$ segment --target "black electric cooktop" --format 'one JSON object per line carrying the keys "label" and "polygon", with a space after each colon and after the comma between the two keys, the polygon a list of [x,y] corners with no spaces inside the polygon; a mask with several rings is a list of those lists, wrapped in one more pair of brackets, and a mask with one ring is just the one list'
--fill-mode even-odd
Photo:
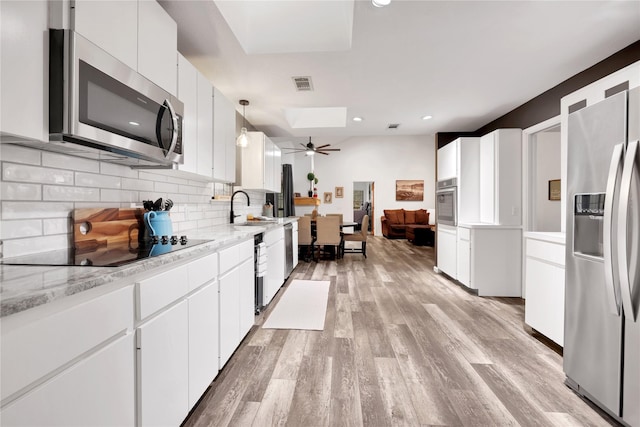
{"label": "black electric cooktop", "polygon": [[163,236],[162,238],[141,242],[126,243],[83,250],[71,248],[11,258],[1,259],[0,263],[6,265],[71,266],[118,267],[141,260],[193,247],[212,240],[188,239],[184,236]]}

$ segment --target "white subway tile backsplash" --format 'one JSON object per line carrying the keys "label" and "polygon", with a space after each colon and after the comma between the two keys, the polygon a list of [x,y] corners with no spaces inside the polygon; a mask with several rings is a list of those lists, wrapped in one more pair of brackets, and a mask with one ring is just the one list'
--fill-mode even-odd
{"label": "white subway tile backsplash", "polygon": [[3,201],[1,206],[2,220],[13,219],[50,218],[65,218],[69,216],[74,206],[72,202],[23,202]]}
{"label": "white subway tile backsplash", "polygon": [[2,220],[0,223],[0,239],[9,239],[29,237],[42,235],[43,231],[43,227],[42,220],[36,219],[31,220]]}
{"label": "white subway tile backsplash", "polygon": [[179,185],[166,182],[155,182],[154,184],[154,188],[156,192],[171,193],[178,193],[179,191]]}
{"label": "white subway tile backsplash", "polygon": [[72,171],[33,166],[28,166],[21,164],[7,163],[3,163],[3,181],[11,181],[41,183],[64,185],[73,185],[73,173]]}
{"label": "white subway tile backsplash", "polygon": [[80,172],[75,172],[75,185],[85,187],[108,188],[117,189],[122,188],[122,182],[124,178],[113,176],[90,173]]}
{"label": "white subway tile backsplash", "polygon": [[188,185],[190,181],[187,179],[177,177],[173,177],[169,176],[168,178],[167,176],[167,182],[178,184]]}
{"label": "white subway tile backsplash", "polygon": [[41,150],[33,149],[11,144],[0,144],[0,159],[4,161],[8,161],[16,163],[39,165],[41,164]]}
{"label": "white subway tile backsplash", "polygon": [[72,218],[51,218],[42,220],[43,226],[44,235],[61,234],[65,234],[72,233],[73,229],[72,222]]}
{"label": "white subway tile backsplash", "polygon": [[137,178],[139,173],[138,171],[130,168],[130,167],[109,163],[100,163],[100,173],[106,175],[111,175],[126,178]]}
{"label": "white subway tile backsplash", "polygon": [[142,171],[139,171],[139,177],[140,179],[152,181],[157,182],[167,182],[168,178],[167,176],[162,175],[148,172],[144,171],[140,170]]}
{"label": "white subway tile backsplash", "polygon": [[94,172],[97,173],[100,171],[100,163],[94,160],[77,157],[69,156],[62,154],[50,152],[46,152],[42,151],[42,165],[55,168],[68,169],[76,171]]}
{"label": "white subway tile backsplash", "polygon": [[41,184],[33,184],[10,182],[2,182],[0,197],[3,200],[41,200],[42,198]]}
{"label": "white subway tile backsplash", "polygon": [[122,178],[122,189],[129,190],[150,191],[154,191],[154,185],[153,181],[142,180],[140,179]]}
{"label": "white subway tile backsplash", "polygon": [[96,188],[76,187],[69,187],[45,185],[43,187],[43,199],[50,201],[80,201],[84,202],[89,201],[100,201],[100,189]]}
{"label": "white subway tile backsplash", "polygon": [[[63,154],[43,152],[39,150],[4,144],[0,147],[2,171],[0,175],[0,256],[7,257],[69,247],[72,237],[72,210],[80,208],[141,207],[143,200],[171,199],[174,203],[171,214],[175,235],[183,231],[188,234],[194,228],[225,224],[229,221],[230,202],[218,201],[211,203],[214,184],[170,175],[172,171],[136,170],[124,166],[71,157]],[[247,208],[245,195],[237,195],[234,207],[237,213],[244,216],[248,213],[261,214],[264,201],[264,192],[249,191],[252,205]],[[227,192],[231,191],[231,186],[223,185]]]}
{"label": "white subway tile backsplash", "polygon": [[105,202],[125,202],[129,203],[141,201],[138,191],[120,190],[103,189],[99,192],[101,192],[100,201]]}
{"label": "white subway tile backsplash", "polygon": [[70,235],[53,235],[51,236],[42,236],[17,239],[11,239],[3,240],[3,257],[12,257],[67,248],[70,244]]}

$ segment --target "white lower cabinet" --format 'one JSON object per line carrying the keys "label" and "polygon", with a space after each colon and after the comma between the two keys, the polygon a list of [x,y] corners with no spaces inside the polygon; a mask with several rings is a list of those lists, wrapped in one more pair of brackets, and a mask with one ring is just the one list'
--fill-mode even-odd
{"label": "white lower cabinet", "polygon": [[188,367],[189,387],[188,400],[190,409],[194,406],[216,376],[219,368],[218,358],[219,354],[219,325],[218,310],[219,298],[217,282],[212,282],[188,298],[188,342],[189,356]]}
{"label": "white lower cabinet", "polygon": [[298,240],[298,222],[293,220],[292,224],[293,228],[292,229],[292,238],[293,258],[293,262],[292,267],[294,270],[299,261]]}
{"label": "white lower cabinet", "polygon": [[248,333],[255,323],[255,302],[254,263],[253,258],[244,261],[239,268],[239,285],[240,290],[239,301],[240,305],[239,312],[240,320],[239,324],[240,330],[240,340]]}
{"label": "white lower cabinet", "polygon": [[219,367],[222,368],[234,352],[240,341],[240,313],[238,302],[240,298],[240,290],[239,286],[240,274],[239,267],[235,267],[219,278],[220,287],[220,363]]}
{"label": "white lower cabinet", "polygon": [[244,337],[254,324],[254,273],[253,250],[253,239],[219,251],[220,261],[219,294],[220,344],[220,368],[222,368],[229,359]]}
{"label": "white lower cabinet", "polygon": [[458,249],[458,281],[468,287],[477,291],[479,296],[521,297],[522,270],[521,265],[522,230],[518,227],[477,225],[465,226],[458,226],[459,243],[463,246]]}
{"label": "white lower cabinet", "polygon": [[218,255],[214,253],[141,280],[136,285],[139,324],[136,331],[137,365],[137,418],[139,426],[180,425],[218,372],[218,290],[217,285]]}
{"label": "white lower cabinet", "polygon": [[470,288],[473,288],[471,281],[471,254],[470,231],[468,228],[459,227],[457,231],[457,280],[461,283]]}
{"label": "white lower cabinet", "polygon": [[54,377],[2,409],[0,416],[3,426],[130,426],[135,424],[135,404],[134,363],[133,356],[134,334],[128,333]]}
{"label": "white lower cabinet", "polygon": [[138,426],[180,425],[189,411],[188,398],[188,364],[189,360],[188,349],[188,305],[186,301],[182,301],[176,305],[168,309],[139,327],[136,332],[137,350],[138,400],[139,404],[138,413]]}
{"label": "white lower cabinet", "polygon": [[525,323],[561,346],[564,342],[564,313],[565,291],[565,247],[561,233],[549,233],[556,236],[555,241],[544,240],[548,233],[526,233],[525,240]]}
{"label": "white lower cabinet", "polygon": [[263,241],[265,242],[267,249],[267,274],[265,278],[263,296],[263,301],[266,306],[273,298],[283,284],[285,279],[285,253],[284,230],[281,226],[265,233]]}
{"label": "white lower cabinet", "polygon": [[455,226],[451,226],[438,224],[437,229],[437,259],[438,269],[454,279],[457,279],[457,231]]}

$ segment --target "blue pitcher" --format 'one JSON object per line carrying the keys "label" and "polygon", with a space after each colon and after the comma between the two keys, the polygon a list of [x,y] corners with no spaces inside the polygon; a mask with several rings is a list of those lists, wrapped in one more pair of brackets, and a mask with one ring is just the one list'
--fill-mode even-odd
{"label": "blue pitcher", "polygon": [[150,237],[156,236],[160,237],[165,236],[172,236],[172,223],[168,211],[152,211],[144,213],[144,222],[148,231]]}

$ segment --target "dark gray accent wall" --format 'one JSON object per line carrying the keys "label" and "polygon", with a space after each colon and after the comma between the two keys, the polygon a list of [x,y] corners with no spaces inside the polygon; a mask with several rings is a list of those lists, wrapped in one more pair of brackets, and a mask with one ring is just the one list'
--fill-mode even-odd
{"label": "dark gray accent wall", "polygon": [[565,96],[614,72],[640,60],[640,39],[632,44],[608,57],[602,61],[566,80],[502,116],[478,129],[474,132],[456,132],[436,133],[436,147],[440,148],[460,136],[480,136],[500,128],[519,128],[524,129],[560,114],[560,99]]}

